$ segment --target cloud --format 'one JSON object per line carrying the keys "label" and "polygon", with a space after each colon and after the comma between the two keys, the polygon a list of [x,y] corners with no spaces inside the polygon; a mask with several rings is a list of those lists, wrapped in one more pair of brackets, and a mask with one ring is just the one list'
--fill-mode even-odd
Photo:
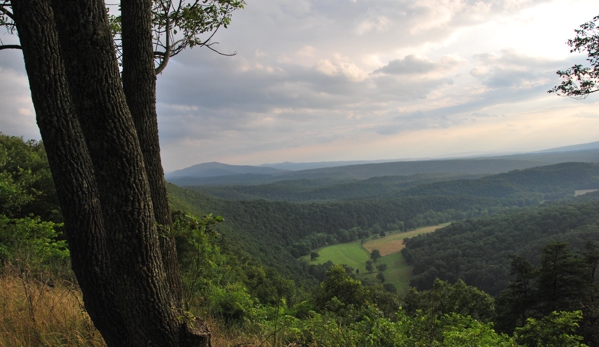
{"label": "cloud", "polygon": [[365,33],[372,32],[379,33],[388,31],[393,24],[393,21],[385,15],[375,15],[365,19],[360,22],[357,27],[356,31],[358,35],[364,35]]}
{"label": "cloud", "polygon": [[595,119],[599,118],[599,113],[595,112],[582,111],[584,112],[579,112],[575,114],[572,115],[572,117],[578,118]]}
{"label": "cloud", "polygon": [[374,73],[381,73],[401,75],[404,74],[417,74],[426,73],[436,69],[436,65],[429,60],[424,58],[420,58],[414,55],[409,55],[402,59],[398,59],[390,61],[387,65],[381,68],[374,71]]}
{"label": "cloud", "polygon": [[[513,24],[525,21],[538,26],[546,25],[537,18],[560,18],[555,6],[594,11],[599,5],[589,0],[566,4],[561,0],[411,0],[401,1],[379,0],[254,0],[235,14],[228,29],[219,31],[215,37],[220,52],[238,52],[235,57],[223,57],[199,48],[187,50],[172,59],[164,73],[158,76],[158,105],[160,133],[166,170],[212,160],[225,161],[232,158],[242,163],[245,159],[276,161],[270,154],[279,153],[281,160],[297,160],[284,154],[301,152],[306,148],[329,155],[325,160],[336,160],[335,155],[347,157],[348,145],[358,140],[378,158],[376,141],[397,141],[418,132],[439,129],[449,133],[454,129],[483,124],[505,128],[505,123],[520,124],[514,117],[526,118],[533,108],[559,104],[565,110],[570,99],[550,98],[545,92],[558,82],[554,72],[584,60],[579,57],[545,58],[545,54],[521,48],[536,37]],[[0,100],[3,106],[0,116],[0,130],[26,136],[37,130],[20,52],[0,53]],[[587,100],[575,111],[564,111],[568,118],[588,127],[597,117]],[[575,26],[589,19],[585,17],[566,27],[561,45]],[[426,139],[432,147],[437,139]],[[552,30],[560,23],[551,23]]]}
{"label": "cloud", "polygon": [[486,77],[483,83],[487,87],[495,89],[497,88],[518,87],[535,80],[536,74],[529,71],[516,69],[493,68],[490,73],[485,76]]}
{"label": "cloud", "polygon": [[[27,139],[40,139],[39,131],[36,124],[35,115],[30,95],[27,78],[24,72],[23,66],[21,61],[21,66],[15,63],[4,64],[0,65],[0,95],[0,105],[2,105],[2,110],[0,113],[0,131],[7,135],[22,136]],[[19,70],[12,69],[13,66]]]}
{"label": "cloud", "polygon": [[546,59],[542,57],[538,57],[521,54],[512,50],[503,50],[500,55],[492,53],[487,53],[477,54],[472,57],[478,62],[476,66],[470,69],[470,75],[481,81],[483,85],[491,89],[510,88],[532,88],[530,87],[546,84],[551,80],[554,72],[565,63],[562,61]]}
{"label": "cloud", "polygon": [[381,73],[397,75],[413,75],[417,74],[419,75],[428,73],[432,71],[444,70],[450,70],[459,65],[460,61],[454,57],[446,56],[442,57],[442,59],[436,63],[424,57],[419,57],[415,55],[408,55],[402,59],[391,60],[387,65],[375,70],[373,73]]}
{"label": "cloud", "polygon": [[368,75],[354,63],[337,55],[334,60],[324,59],[318,61],[314,67],[315,70],[326,75],[331,76],[343,76],[351,80],[358,81],[363,80]]}

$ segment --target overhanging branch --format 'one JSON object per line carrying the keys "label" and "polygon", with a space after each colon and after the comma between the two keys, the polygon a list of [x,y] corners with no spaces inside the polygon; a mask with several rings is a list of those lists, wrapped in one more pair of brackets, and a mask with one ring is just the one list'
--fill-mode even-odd
{"label": "overhanging branch", "polygon": [[12,13],[13,12],[8,11],[5,7],[6,6],[10,6],[10,4],[5,2],[6,3],[1,4],[0,7],[0,13],[7,16],[8,17],[12,20],[14,21],[14,17]]}
{"label": "overhanging branch", "polygon": [[22,50],[22,47],[19,45],[0,45],[0,50],[11,49],[17,49]]}

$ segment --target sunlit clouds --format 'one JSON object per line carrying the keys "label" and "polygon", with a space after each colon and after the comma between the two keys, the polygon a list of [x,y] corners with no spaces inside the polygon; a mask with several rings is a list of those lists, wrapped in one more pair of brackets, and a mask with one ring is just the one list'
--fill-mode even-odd
{"label": "sunlit clouds", "polygon": [[[599,94],[580,101],[546,94],[547,90],[559,83],[555,71],[584,61],[585,55],[570,54],[565,42],[574,35],[573,30],[599,13],[598,1],[536,0],[405,0],[248,0],[246,8],[234,14],[231,27],[216,34],[217,48],[224,53],[238,53],[232,57],[224,57],[205,49],[188,50],[173,58],[164,72],[158,78],[158,103],[160,136],[165,169],[170,171],[202,162],[217,161],[233,164],[351,160],[428,158],[491,153],[521,152],[599,140]],[[0,130],[11,135],[36,136],[34,116],[20,54],[0,54],[0,96],[3,106],[0,112]]]}

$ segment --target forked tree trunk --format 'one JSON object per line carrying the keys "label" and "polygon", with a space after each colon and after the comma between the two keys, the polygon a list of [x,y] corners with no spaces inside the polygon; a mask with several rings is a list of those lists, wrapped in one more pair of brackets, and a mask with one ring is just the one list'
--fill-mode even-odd
{"label": "forked tree trunk", "polygon": [[113,345],[120,343],[127,344],[127,334],[114,299],[108,276],[110,269],[109,254],[106,248],[101,208],[92,163],[74,109],[68,89],[62,60],[58,48],[58,40],[53,20],[52,11],[48,1],[18,0],[13,2],[13,9],[23,53],[38,125],[44,143],[65,222],[66,231],[73,268],[84,296],[85,307],[108,344]]}
{"label": "forked tree trunk", "polygon": [[38,113],[38,121],[48,154],[65,218],[74,269],[80,283],[90,315],[109,346],[210,346],[210,334],[198,320],[191,328],[181,318],[180,301],[172,284],[168,281],[162,256],[143,155],[121,82],[103,1],[31,0],[13,0],[13,8],[26,62],[34,104]]}

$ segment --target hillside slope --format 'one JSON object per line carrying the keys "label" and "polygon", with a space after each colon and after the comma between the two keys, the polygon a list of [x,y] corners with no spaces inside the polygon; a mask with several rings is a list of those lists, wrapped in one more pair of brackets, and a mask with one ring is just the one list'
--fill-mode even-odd
{"label": "hillside slope", "polygon": [[422,235],[406,240],[402,253],[409,264],[413,265],[413,276],[411,284],[419,289],[431,289],[435,278],[454,282],[461,278],[468,284],[475,286],[495,296],[507,287],[510,278],[510,255],[519,255],[525,257],[534,264],[538,264],[540,251],[542,247],[551,242],[560,241],[568,242],[576,249],[582,250],[587,241],[599,242],[599,201],[583,201],[591,199],[599,199],[599,194],[595,193],[584,197],[578,201],[531,208],[513,210],[478,219],[472,219],[456,222],[431,234]]}

